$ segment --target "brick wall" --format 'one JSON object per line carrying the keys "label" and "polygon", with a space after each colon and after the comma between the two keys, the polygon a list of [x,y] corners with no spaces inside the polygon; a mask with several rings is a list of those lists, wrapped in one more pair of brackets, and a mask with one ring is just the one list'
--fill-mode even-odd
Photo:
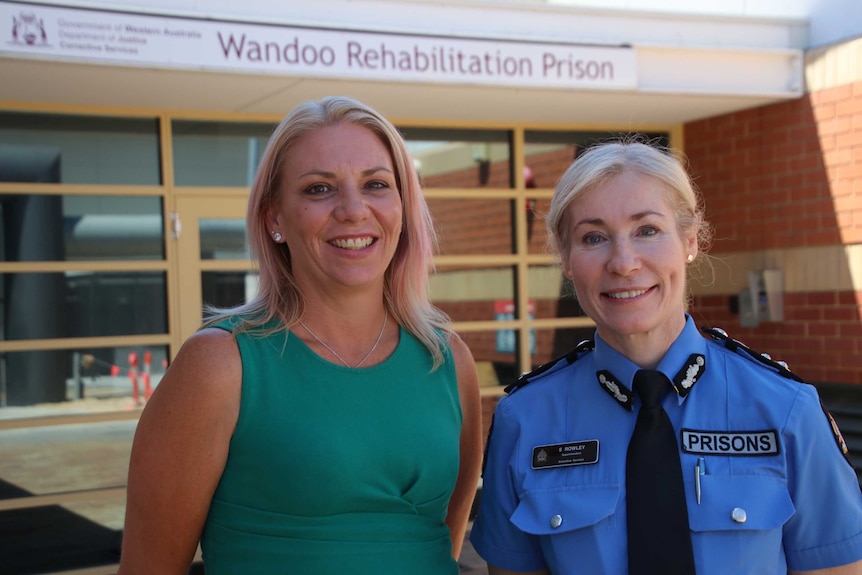
{"label": "brick wall", "polygon": [[[862,243],[862,81],[809,94],[800,99],[690,123],[685,126],[686,153],[692,173],[706,201],[707,217],[716,230],[711,254],[722,256],[761,250],[790,251],[808,247],[827,246],[842,247]],[[791,369],[808,380],[862,384],[862,314],[862,293],[835,273],[834,291],[800,291],[789,285],[784,297],[784,322],[760,324],[757,328],[741,328],[738,315],[730,314],[729,294],[694,297],[692,311],[699,324],[723,327],[733,337],[788,363]]]}
{"label": "brick wall", "polygon": [[718,232],[715,248],[721,252],[862,242],[862,81],[853,85],[831,89],[791,101],[691,123],[685,126],[686,152],[696,181],[707,201],[707,216]]}
{"label": "brick wall", "polygon": [[862,384],[862,326],[859,316],[862,293],[842,292],[785,293],[784,304],[784,321],[777,323],[763,323],[755,328],[740,327],[737,315],[729,314],[727,296],[710,296],[696,297],[691,312],[700,326],[722,327],[732,337],[762,352],[768,352],[773,359],[786,361],[790,369],[808,381]]}

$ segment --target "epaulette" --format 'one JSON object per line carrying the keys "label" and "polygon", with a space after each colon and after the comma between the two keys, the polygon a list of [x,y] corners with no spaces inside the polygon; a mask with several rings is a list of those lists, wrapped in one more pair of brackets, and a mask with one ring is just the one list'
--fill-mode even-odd
{"label": "epaulette", "polygon": [[782,361],[775,361],[767,354],[757,352],[737,340],[733,339],[728,336],[727,332],[719,328],[701,328],[703,332],[709,335],[712,339],[722,343],[726,349],[764,364],[774,369],[779,375],[796,381],[802,383],[806,383],[802,378],[790,371],[786,363]]}
{"label": "epaulette", "polygon": [[513,393],[527,384],[539,376],[555,367],[563,361],[565,365],[569,365],[578,359],[579,355],[588,351],[592,351],[595,345],[593,340],[583,340],[573,350],[563,355],[549,361],[537,367],[531,371],[521,374],[516,382],[503,389],[508,394]]}
{"label": "epaulette", "polygon": [[[807,383],[800,377],[790,371],[786,363],[782,361],[773,361],[768,354],[760,354],[737,340],[730,338],[726,332],[719,328],[700,328],[715,340],[723,343],[724,347],[745,357],[751,358],[773,368],[779,375],[801,383]],[[852,463],[849,458],[849,449],[833,416],[820,399],[818,393],[818,399],[821,408],[828,421],[838,447],[848,464],[853,467]]]}

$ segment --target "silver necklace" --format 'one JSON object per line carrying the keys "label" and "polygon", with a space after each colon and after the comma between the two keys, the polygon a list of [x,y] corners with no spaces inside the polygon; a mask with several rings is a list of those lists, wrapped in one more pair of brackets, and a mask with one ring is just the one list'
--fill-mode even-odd
{"label": "silver necklace", "polygon": [[311,330],[308,327],[303,321],[299,321],[300,325],[318,342],[328,350],[346,366],[349,368],[358,368],[366,361],[377,348],[382,338],[386,325],[388,317],[388,312],[384,316],[384,321],[380,331],[374,344],[365,356],[357,364],[352,366],[346,361],[331,347],[327,344]]}

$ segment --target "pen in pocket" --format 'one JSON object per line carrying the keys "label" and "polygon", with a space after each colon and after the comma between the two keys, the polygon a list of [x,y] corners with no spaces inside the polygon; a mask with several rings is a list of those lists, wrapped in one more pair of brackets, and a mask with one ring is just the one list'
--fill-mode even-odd
{"label": "pen in pocket", "polygon": [[705,460],[702,456],[698,461],[695,467],[695,487],[696,499],[698,506],[701,502],[701,497],[702,493],[701,486],[701,476],[705,474]]}

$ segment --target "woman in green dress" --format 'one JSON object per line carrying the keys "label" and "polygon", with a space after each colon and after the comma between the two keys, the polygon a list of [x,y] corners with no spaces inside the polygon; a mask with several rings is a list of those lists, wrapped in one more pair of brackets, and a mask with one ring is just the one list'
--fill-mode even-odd
{"label": "woman in green dress", "polygon": [[186,574],[200,542],[207,575],[250,573],[454,575],[481,464],[480,406],[476,368],[469,350],[426,296],[435,237],[411,158],[398,131],[375,111],[352,99],[332,97],[300,105],[281,122],[271,137],[251,190],[247,220],[249,245],[260,270],[258,295],[237,309],[213,310],[202,329],[186,341],[142,413],[132,451],[120,573]]}

